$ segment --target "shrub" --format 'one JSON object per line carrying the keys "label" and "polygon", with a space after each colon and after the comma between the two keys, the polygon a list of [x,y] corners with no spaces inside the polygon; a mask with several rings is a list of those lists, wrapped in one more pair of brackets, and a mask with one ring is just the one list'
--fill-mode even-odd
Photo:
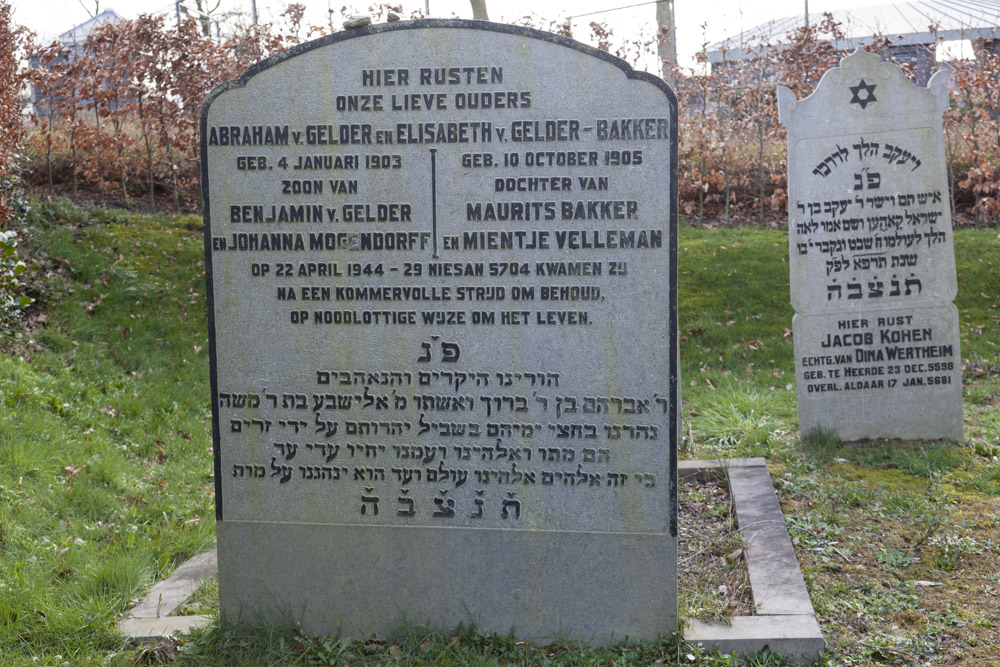
{"label": "shrub", "polygon": [[13,25],[11,6],[7,0],[0,0],[0,331],[6,330],[16,318],[19,311],[33,301],[21,292],[22,284],[20,278],[27,268],[18,253],[18,237],[13,228],[25,209],[21,196],[19,172],[16,164],[23,139],[19,98],[23,73],[18,64],[17,55],[26,42],[27,34],[24,29]]}

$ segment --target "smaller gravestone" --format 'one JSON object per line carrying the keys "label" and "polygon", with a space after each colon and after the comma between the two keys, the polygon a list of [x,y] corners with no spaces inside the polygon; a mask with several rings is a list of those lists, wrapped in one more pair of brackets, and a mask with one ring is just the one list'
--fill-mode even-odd
{"label": "smaller gravestone", "polygon": [[962,438],[961,370],[957,311],[953,304],[957,288],[941,116],[948,104],[947,74],[939,71],[924,89],[911,84],[896,66],[882,62],[878,55],[858,50],[824,75],[814,94],[798,102],[790,89],[778,88],[779,117],[788,130],[789,256],[800,430],[804,434],[819,427],[833,431],[844,440],[872,438]]}

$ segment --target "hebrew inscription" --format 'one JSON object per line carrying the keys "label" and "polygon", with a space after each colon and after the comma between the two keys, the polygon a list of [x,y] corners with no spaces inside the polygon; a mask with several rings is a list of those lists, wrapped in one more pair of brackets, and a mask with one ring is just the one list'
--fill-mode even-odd
{"label": "hebrew inscription", "polygon": [[[934,158],[920,158],[918,146],[933,145],[933,130],[927,129],[860,135],[849,141],[827,138],[798,140],[796,149],[799,153],[822,155],[808,175],[808,195],[791,203],[790,216],[793,256],[789,259],[795,277],[792,300],[798,312],[836,311],[862,304],[866,307],[915,306],[945,299],[954,288],[954,276],[941,268],[954,265],[948,197],[943,183],[923,163],[935,164]],[[914,137],[910,143],[902,140],[907,135]]]}

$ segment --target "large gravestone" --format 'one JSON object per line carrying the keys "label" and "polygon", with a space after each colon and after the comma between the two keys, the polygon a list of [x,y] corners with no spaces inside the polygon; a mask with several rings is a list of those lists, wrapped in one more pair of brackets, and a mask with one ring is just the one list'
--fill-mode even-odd
{"label": "large gravestone", "polygon": [[385,24],[330,36],[277,55],[212,93],[202,113],[220,588],[223,615],[230,621],[297,620],[310,633],[381,634],[406,621],[445,627],[472,621],[485,630],[603,642],[661,637],[676,630],[676,442],[678,401],[676,319],[676,100],[663,82],[607,54],[550,34],[481,22],[431,20]]}
{"label": "large gravestone", "polygon": [[874,438],[962,438],[961,371],[957,311],[953,304],[957,288],[941,117],[948,104],[947,73],[936,73],[926,89],[912,85],[895,65],[881,62],[879,56],[859,49],[823,76],[814,94],[799,102],[789,89],[778,88],[779,114],[788,131],[789,213],[789,256],[800,432],[825,428],[848,440]]}

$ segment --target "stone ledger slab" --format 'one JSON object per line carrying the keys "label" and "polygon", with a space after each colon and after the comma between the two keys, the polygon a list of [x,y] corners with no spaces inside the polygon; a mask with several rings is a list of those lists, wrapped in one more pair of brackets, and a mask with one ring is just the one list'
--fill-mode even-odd
{"label": "stone ledger slab", "polygon": [[220,588],[224,616],[235,623],[266,619],[299,621],[307,632],[358,635],[387,631],[404,619],[442,627],[475,620],[481,628],[539,639],[562,637],[599,643],[666,636],[676,630],[676,455],[677,409],[676,267],[676,100],[665,83],[607,54],[547,33],[480,22],[427,20],[371,26],[310,42],[268,60],[211,94],[202,114]]}
{"label": "stone ledger slab", "polygon": [[789,207],[789,256],[799,405],[800,432],[829,428],[845,439],[884,438],[962,438],[961,371],[957,312],[951,304],[957,293],[957,286],[941,117],[948,104],[947,73],[939,71],[924,89],[911,84],[896,65],[881,62],[879,56],[859,49],[825,74],[813,94],[798,102],[790,90],[778,88],[779,117],[788,129]]}

